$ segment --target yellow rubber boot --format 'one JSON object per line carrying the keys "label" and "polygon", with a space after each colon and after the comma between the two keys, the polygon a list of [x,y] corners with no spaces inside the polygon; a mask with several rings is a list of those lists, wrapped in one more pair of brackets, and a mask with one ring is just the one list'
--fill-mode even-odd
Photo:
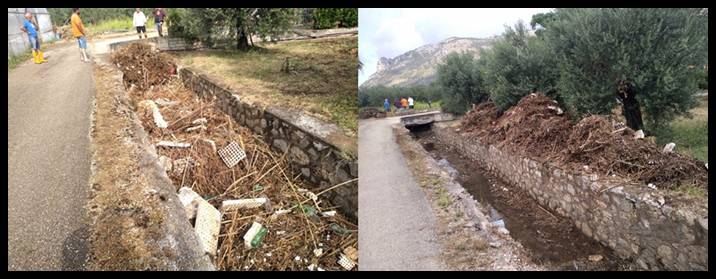
{"label": "yellow rubber boot", "polygon": [[44,59],[44,53],[42,51],[38,51],[37,57],[38,55],[38,61],[39,59],[40,63],[48,62],[48,60]]}
{"label": "yellow rubber boot", "polygon": [[33,58],[33,62],[37,64],[43,63],[38,60],[38,52],[34,50],[32,50]]}

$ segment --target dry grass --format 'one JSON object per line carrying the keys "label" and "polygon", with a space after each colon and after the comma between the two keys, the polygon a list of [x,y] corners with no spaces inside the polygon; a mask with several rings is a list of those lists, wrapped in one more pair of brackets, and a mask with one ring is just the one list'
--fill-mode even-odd
{"label": "dry grass", "polygon": [[[290,170],[286,155],[276,153],[259,137],[255,135],[247,128],[237,124],[214,106],[213,100],[199,99],[175,78],[165,85],[145,91],[134,90],[130,92],[132,102],[145,129],[150,135],[153,143],[162,140],[191,143],[190,148],[158,148],[158,154],[170,158],[175,164],[167,173],[177,187],[190,187],[218,208],[223,200],[265,197],[271,201],[271,207],[242,210],[224,214],[219,239],[218,255],[214,261],[219,270],[306,270],[309,265],[313,264],[327,270],[342,270],[336,263],[341,249],[357,245],[357,226],[343,218],[339,213],[334,217],[309,217],[300,210],[304,204],[314,206],[318,212],[336,209],[320,197],[315,201],[308,199],[304,188],[310,188]],[[204,140],[212,140],[219,150],[235,140],[248,156],[230,169]],[[243,236],[254,221],[262,224],[270,230],[259,247],[250,250],[244,247]],[[168,106],[159,106],[162,116],[170,125],[165,129],[156,128],[150,109],[145,108],[141,101],[165,99],[179,103]],[[192,121],[204,117],[207,121],[205,130],[189,131],[185,130],[193,126]],[[176,168],[176,161],[187,158],[195,162],[188,167]],[[293,209],[291,213],[271,218],[274,210]],[[342,234],[330,229],[334,223],[350,231]],[[313,250],[321,247],[325,253],[319,257],[313,256]],[[314,189],[315,194],[320,195],[320,189]],[[293,260],[298,256],[300,261]]]}
{"label": "dry grass", "polygon": [[[321,119],[338,124],[350,135],[355,135],[357,130],[357,36],[261,44],[259,48],[247,52],[231,51],[197,51],[177,53],[183,65],[194,67],[213,76],[220,77],[243,96],[245,100],[253,103],[301,109]],[[288,59],[289,72],[281,71]]]}

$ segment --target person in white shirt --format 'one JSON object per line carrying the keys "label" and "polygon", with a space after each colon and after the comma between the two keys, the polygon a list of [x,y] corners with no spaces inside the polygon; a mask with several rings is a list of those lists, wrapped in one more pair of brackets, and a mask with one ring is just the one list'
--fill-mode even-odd
{"label": "person in white shirt", "polygon": [[411,97],[408,98],[408,103],[409,109],[413,109],[414,107],[414,99]]}
{"label": "person in white shirt", "polygon": [[136,10],[134,14],[133,15],[133,25],[134,25],[136,29],[140,39],[142,38],[142,32],[144,35],[145,40],[147,37],[146,30],[146,26],[147,18],[144,13],[139,9],[141,8],[136,8]]}

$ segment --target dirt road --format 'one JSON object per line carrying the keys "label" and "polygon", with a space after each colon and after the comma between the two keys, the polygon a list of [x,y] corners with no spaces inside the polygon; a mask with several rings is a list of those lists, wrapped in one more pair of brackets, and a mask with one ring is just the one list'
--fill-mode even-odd
{"label": "dirt road", "polygon": [[436,220],[430,205],[418,183],[412,176],[405,159],[395,141],[391,125],[400,121],[398,117],[391,118],[360,120],[359,125],[359,173],[364,174],[359,181],[359,231],[359,270],[444,270],[440,259],[441,245],[437,242],[436,227]]}

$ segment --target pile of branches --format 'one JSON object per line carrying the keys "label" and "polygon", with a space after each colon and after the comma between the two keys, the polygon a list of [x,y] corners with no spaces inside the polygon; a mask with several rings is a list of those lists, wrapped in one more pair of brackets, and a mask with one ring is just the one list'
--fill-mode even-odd
{"label": "pile of branches", "polygon": [[176,66],[169,55],[152,50],[150,44],[140,43],[133,43],[112,54],[111,61],[124,73],[123,78],[126,87],[136,87],[141,90],[166,83],[172,75],[176,74]]}

